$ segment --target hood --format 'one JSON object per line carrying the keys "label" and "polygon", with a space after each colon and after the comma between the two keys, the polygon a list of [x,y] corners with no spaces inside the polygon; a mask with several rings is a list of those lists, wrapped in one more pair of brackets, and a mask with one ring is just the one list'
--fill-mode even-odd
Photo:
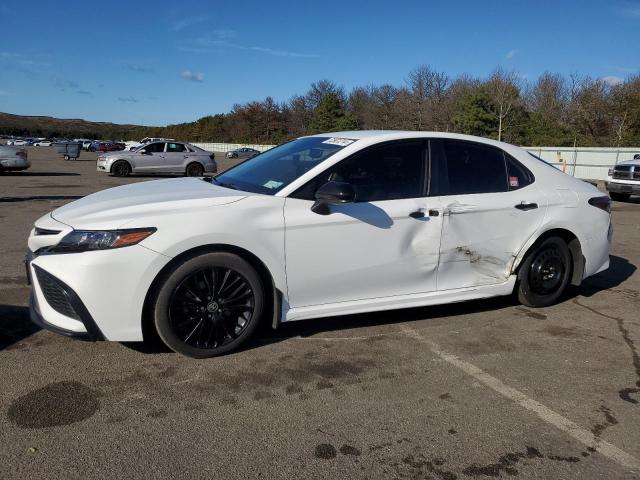
{"label": "hood", "polygon": [[629,165],[640,166],[640,159],[630,159],[632,160],[627,160],[618,162],[615,166],[624,165]]}
{"label": "hood", "polygon": [[113,229],[123,227],[126,223],[141,217],[194,209],[210,207],[232,203],[254,194],[220,187],[198,178],[179,178],[175,179],[156,180],[115,187],[92,194],[70,203],[53,211],[50,215],[56,220],[77,229]]}

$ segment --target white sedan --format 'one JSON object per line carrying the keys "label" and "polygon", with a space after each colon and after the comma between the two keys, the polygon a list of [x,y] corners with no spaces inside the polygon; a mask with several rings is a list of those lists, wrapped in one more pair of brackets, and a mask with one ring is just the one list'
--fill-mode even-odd
{"label": "white sedan", "polygon": [[35,142],[34,142],[33,146],[37,146],[40,147],[44,146],[49,147],[53,145],[53,142],[49,140],[39,140]]}
{"label": "white sedan", "polygon": [[419,132],[365,132],[359,131],[307,136],[282,145],[210,179],[192,178],[160,180],[126,185],[95,193],[62,207],[39,219],[29,238],[28,274],[32,283],[31,318],[41,326],[61,334],[117,341],[140,341],[156,334],[173,350],[192,357],[210,357],[236,349],[254,332],[259,322],[283,322],[347,314],[449,303],[516,293],[521,303],[531,307],[547,306],[560,300],[567,286],[608,268],[611,236],[610,200],[593,186],[562,173],[518,147],[486,139],[454,134]]}

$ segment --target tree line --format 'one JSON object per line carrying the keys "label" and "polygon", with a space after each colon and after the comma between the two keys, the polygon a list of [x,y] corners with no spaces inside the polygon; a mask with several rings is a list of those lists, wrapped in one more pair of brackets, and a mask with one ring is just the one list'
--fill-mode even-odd
{"label": "tree line", "polygon": [[568,77],[547,71],[532,81],[498,67],[486,79],[463,74],[454,78],[424,64],[410,71],[401,85],[390,84],[358,86],[349,91],[329,79],[312,83],[307,93],[293,96],[286,102],[277,102],[272,98],[234,105],[230,112],[203,117],[193,122],[157,127],[112,128],[101,137],[136,139],[147,136],[173,138],[195,142],[214,142],[276,144],[306,134],[356,129],[390,129],[440,131],[471,134],[529,146],[640,146],[640,74],[615,82],[575,74]]}

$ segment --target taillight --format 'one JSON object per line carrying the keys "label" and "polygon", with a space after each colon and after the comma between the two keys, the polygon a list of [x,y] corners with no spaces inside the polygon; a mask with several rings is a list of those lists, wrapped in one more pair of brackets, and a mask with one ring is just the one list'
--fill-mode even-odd
{"label": "taillight", "polygon": [[16,156],[23,157],[21,158],[26,158],[27,156],[27,155],[26,151],[18,151],[17,153],[16,151]]}
{"label": "taillight", "polygon": [[593,206],[601,209],[607,212],[607,213],[611,213],[611,201],[609,196],[599,196],[597,197],[593,197],[588,200],[588,203]]}

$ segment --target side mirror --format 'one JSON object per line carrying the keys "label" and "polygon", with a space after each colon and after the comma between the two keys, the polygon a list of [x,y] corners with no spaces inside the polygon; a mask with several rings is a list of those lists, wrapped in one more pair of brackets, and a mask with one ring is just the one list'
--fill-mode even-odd
{"label": "side mirror", "polygon": [[311,208],[312,212],[322,215],[328,215],[330,212],[329,206],[333,204],[341,204],[355,202],[355,191],[351,183],[331,181],[325,184],[318,189],[315,194],[315,202]]}

